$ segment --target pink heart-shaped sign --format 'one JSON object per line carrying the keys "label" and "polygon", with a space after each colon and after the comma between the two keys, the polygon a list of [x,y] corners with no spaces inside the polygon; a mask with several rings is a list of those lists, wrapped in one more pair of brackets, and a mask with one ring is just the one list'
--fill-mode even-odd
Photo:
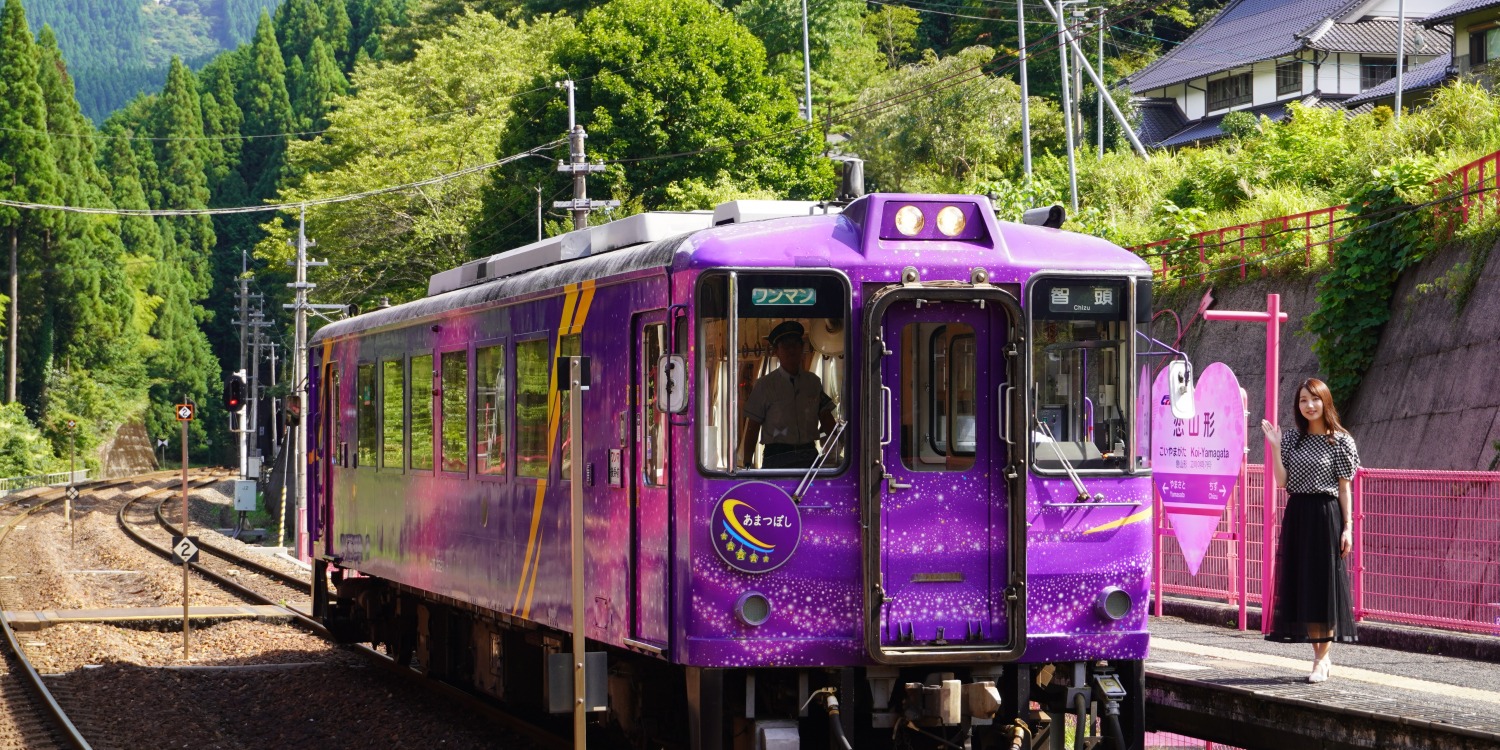
{"label": "pink heart-shaped sign", "polygon": [[1152,389],[1151,459],[1154,482],[1191,574],[1196,575],[1238,480],[1246,443],[1246,420],[1240,388],[1232,371],[1222,363],[1209,364],[1198,377],[1194,394],[1195,416],[1189,420],[1172,416],[1165,369],[1158,375]]}

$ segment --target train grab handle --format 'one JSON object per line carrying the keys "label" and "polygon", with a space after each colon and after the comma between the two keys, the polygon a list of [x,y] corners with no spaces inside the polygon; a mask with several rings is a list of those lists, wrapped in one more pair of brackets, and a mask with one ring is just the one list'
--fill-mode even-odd
{"label": "train grab handle", "polygon": [[1007,445],[1013,446],[1014,442],[1008,417],[1010,412],[1012,394],[1016,389],[1011,385],[1001,385],[999,389],[999,402],[997,410],[1000,427],[1000,436]]}
{"label": "train grab handle", "polygon": [[892,442],[892,392],[889,387],[882,385],[881,388],[883,400],[882,404],[881,425],[881,434],[880,447],[883,448]]}

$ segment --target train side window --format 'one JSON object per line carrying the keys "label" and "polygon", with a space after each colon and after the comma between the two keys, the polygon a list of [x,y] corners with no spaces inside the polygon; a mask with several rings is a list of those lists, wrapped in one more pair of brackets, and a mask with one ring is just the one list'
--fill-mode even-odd
{"label": "train side window", "polygon": [[381,469],[403,470],[405,465],[405,441],[406,427],[404,362],[400,360],[382,362],[381,404],[382,420],[382,430]]}
{"label": "train side window", "polygon": [[[569,481],[571,477],[571,400],[567,393],[559,393],[559,419],[556,432],[560,437],[561,452],[560,461],[560,481]],[[560,336],[558,359],[581,355],[580,336],[576,334]],[[556,382],[560,383],[571,375],[561,368],[556,374]]]}
{"label": "train side window", "polygon": [[[823,433],[837,421],[848,419],[846,344],[850,297],[846,279],[830,272],[765,272],[753,271],[705,276],[697,291],[700,343],[697,381],[700,407],[699,460],[705,471],[770,470],[802,474],[823,448]],[[791,377],[769,339],[773,332],[782,340],[789,332],[800,335],[801,356],[786,360],[799,374]],[[842,470],[848,458],[847,439],[831,453],[825,465],[828,474]],[[769,380],[763,390],[756,384],[775,372],[780,380]]]}
{"label": "train side window", "polygon": [[641,422],[643,426],[642,445],[642,462],[644,483],[648,486],[662,486],[666,484],[667,413],[658,407],[657,394],[658,362],[665,354],[665,324],[652,324],[644,327],[643,332],[641,371],[643,375],[641,392],[639,400]]}
{"label": "train side window", "polygon": [[466,351],[444,352],[441,357],[442,421],[442,470],[448,472],[467,473],[469,447],[468,424],[468,367]]}
{"label": "train side window", "polygon": [[523,477],[546,479],[549,468],[548,417],[549,375],[553,367],[548,358],[549,341],[543,339],[518,342],[515,347],[515,416],[517,451],[517,475]]}
{"label": "train side window", "polygon": [[411,357],[411,449],[410,468],[420,470],[431,470],[433,466],[433,355],[422,355]]}
{"label": "train side window", "polygon": [[378,433],[375,382],[375,368],[373,364],[362,363],[357,366],[357,404],[356,408],[357,436],[356,468],[375,468],[378,448]]}
{"label": "train side window", "polygon": [[478,428],[476,460],[478,474],[490,476],[504,476],[507,470],[506,415],[508,411],[506,405],[505,348],[503,344],[478,348],[476,352],[476,423]]}

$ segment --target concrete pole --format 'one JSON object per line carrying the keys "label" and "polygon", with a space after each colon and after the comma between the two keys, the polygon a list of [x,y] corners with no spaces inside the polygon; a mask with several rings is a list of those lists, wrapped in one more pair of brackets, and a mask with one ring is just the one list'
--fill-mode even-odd
{"label": "concrete pole", "polygon": [[9,311],[6,392],[5,403],[12,403],[16,402],[17,386],[17,358],[19,319],[18,312],[19,302],[18,279],[18,227],[10,227],[9,267]]}
{"label": "concrete pole", "polygon": [[[1105,153],[1104,126],[1105,105],[1103,100],[1110,95],[1104,87],[1097,87],[1099,99],[1096,116],[1096,120],[1098,144],[1098,155],[1101,160]],[[1105,46],[1104,41],[1106,10],[1102,5],[1099,10],[1097,22],[1098,50],[1097,49],[1098,71],[1103,72],[1105,68]]]}
{"label": "concrete pole", "polygon": [[1396,89],[1394,101],[1394,113],[1393,122],[1399,126],[1402,107],[1402,93],[1404,74],[1405,48],[1405,23],[1404,0],[1398,0],[1398,30],[1396,50]]}
{"label": "concrete pole", "polygon": [[[1105,97],[1103,101],[1121,126],[1124,133],[1134,149],[1142,158],[1149,160],[1149,155],[1135,134],[1130,124],[1111,97]],[[1086,72],[1094,84],[1102,89],[1105,87],[1102,79],[1085,58],[1080,55],[1080,59]],[[1063,27],[1061,17],[1060,8],[1055,8],[1049,0],[1042,0],[1042,4],[1059,24],[1059,28]],[[1079,45],[1076,40],[1065,31],[1062,35],[1068,45],[1076,49]]]}
{"label": "concrete pole", "polygon": [[802,0],[802,39],[804,58],[805,108],[805,119],[810,125],[813,121],[813,104],[810,74],[810,54],[808,9],[807,0]]}
{"label": "concrete pole", "polygon": [[[1059,46],[1061,69],[1061,86],[1062,110],[1064,115],[1066,150],[1068,165],[1070,200],[1071,210],[1076,213],[1078,209],[1077,170],[1074,143],[1074,135],[1070,88],[1069,59],[1070,51],[1067,44]],[[1068,37],[1063,13],[1053,12],[1058,27],[1059,35],[1065,42]],[[1049,12],[1052,7],[1048,4]]]}
{"label": "concrete pole", "polygon": [[[293,453],[289,456],[294,466],[291,473],[294,480],[291,495],[298,523],[294,527],[293,547],[297,545],[301,520],[306,501],[305,483],[306,479],[307,432],[306,428],[307,366],[307,292],[311,285],[307,281],[307,270],[309,263],[307,256],[308,241],[305,232],[305,205],[301,208],[296,246],[295,319],[292,392],[299,408],[298,418],[293,440]],[[283,520],[287,509],[282,507]]]}
{"label": "concrete pole", "polygon": [[1020,87],[1022,142],[1024,172],[1028,177],[1032,175],[1031,137],[1029,121],[1029,96],[1027,66],[1028,55],[1026,37],[1025,0],[1017,0],[1018,18],[1017,22],[1018,44],[1018,71]]}

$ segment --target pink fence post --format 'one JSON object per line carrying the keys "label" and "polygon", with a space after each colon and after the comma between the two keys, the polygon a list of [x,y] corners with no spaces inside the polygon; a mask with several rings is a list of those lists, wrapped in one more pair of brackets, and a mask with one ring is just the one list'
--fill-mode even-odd
{"label": "pink fence post", "polygon": [[1164,573],[1163,552],[1164,515],[1161,500],[1153,485],[1152,491],[1153,515],[1155,530],[1153,537],[1154,569],[1156,574],[1153,576],[1154,612],[1155,617],[1161,617],[1163,612],[1163,577]]}
{"label": "pink fence post", "polygon": [[1351,525],[1352,547],[1350,553],[1352,564],[1349,571],[1352,581],[1353,614],[1355,621],[1362,621],[1364,617],[1364,569],[1362,535],[1363,527],[1363,487],[1365,476],[1363,470],[1357,470],[1352,482],[1351,503]]}

